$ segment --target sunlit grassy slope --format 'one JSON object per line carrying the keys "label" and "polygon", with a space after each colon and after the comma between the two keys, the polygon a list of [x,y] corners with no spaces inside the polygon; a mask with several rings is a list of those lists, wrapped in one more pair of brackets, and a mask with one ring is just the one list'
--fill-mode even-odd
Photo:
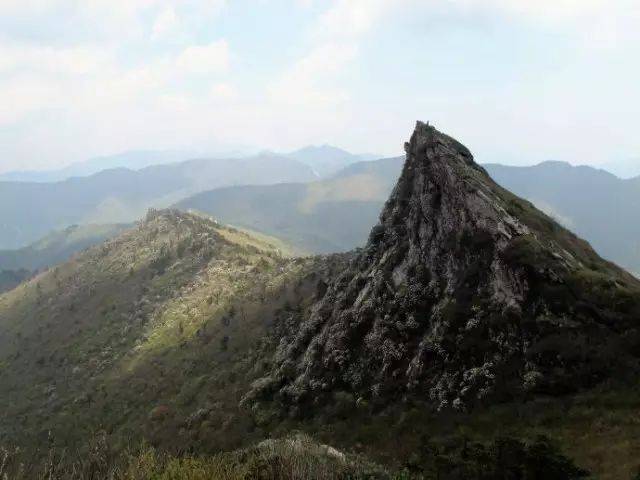
{"label": "sunlit grassy slope", "polygon": [[210,449],[219,442],[231,445],[247,436],[247,419],[237,413],[237,404],[247,383],[262,366],[256,362],[256,351],[268,325],[289,306],[293,286],[303,288],[299,278],[313,260],[286,258],[267,238],[260,239],[197,216],[167,211],[153,212],[135,228],[56,267],[0,297],[0,430],[3,441],[29,445],[41,444],[51,434],[60,445],[71,445],[102,429],[125,442],[145,437],[169,446],[203,442],[212,435],[216,441],[206,443]]}
{"label": "sunlit grassy slope", "polygon": [[[172,211],[153,212],[132,229],[44,273],[0,297],[0,444],[45,449],[50,445],[72,452],[87,449],[88,439],[105,434],[114,453],[143,440],[179,455],[151,465],[148,478],[204,478],[217,468],[234,468],[229,478],[244,478],[245,453],[222,457],[215,452],[246,446],[270,436],[283,437],[298,429],[349,454],[364,455],[391,472],[409,472],[389,478],[438,478],[438,465],[460,465],[466,442],[479,442],[495,453],[496,439],[506,435],[531,442],[539,435],[548,436],[579,465],[606,479],[629,478],[640,468],[640,405],[638,392],[611,385],[575,397],[538,399],[519,404],[503,404],[468,413],[435,413],[427,405],[399,402],[380,411],[345,392],[336,392],[334,407],[300,421],[283,417],[277,412],[239,406],[251,383],[268,371],[277,336],[270,327],[288,325],[312,304],[322,289],[322,280],[335,274],[350,257],[289,258],[286,246],[274,239],[219,225],[208,218]],[[330,457],[331,469],[328,478],[341,478],[345,465]],[[320,458],[304,458],[303,462],[325,462]],[[144,456],[134,458],[135,462],[146,461]],[[183,455],[193,451],[198,458]]]}

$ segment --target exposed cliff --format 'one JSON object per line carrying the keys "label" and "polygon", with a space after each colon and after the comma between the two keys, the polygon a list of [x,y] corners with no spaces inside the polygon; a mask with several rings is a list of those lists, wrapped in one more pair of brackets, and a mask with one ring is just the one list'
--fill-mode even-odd
{"label": "exposed cliff", "polygon": [[533,393],[560,394],[591,386],[618,372],[637,373],[640,339],[637,328],[640,321],[640,283],[624,271],[598,257],[590,246],[526,202],[496,185],[463,145],[420,121],[407,145],[404,170],[366,246],[348,268],[330,283],[324,295],[308,314],[293,318],[280,328],[281,340],[271,374],[256,384],[253,393],[281,400],[286,405],[322,402],[332,392],[343,389],[375,404],[409,396],[430,400],[435,407],[465,409],[479,402],[510,399]]}

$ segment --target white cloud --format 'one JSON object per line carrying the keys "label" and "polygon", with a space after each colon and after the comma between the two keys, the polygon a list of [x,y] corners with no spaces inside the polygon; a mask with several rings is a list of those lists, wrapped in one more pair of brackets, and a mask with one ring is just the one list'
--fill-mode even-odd
{"label": "white cloud", "polygon": [[350,94],[347,88],[342,85],[346,72],[357,59],[360,42],[386,11],[394,5],[398,6],[406,0],[349,0],[336,0],[318,19],[311,32],[313,44],[306,54],[298,59],[282,72],[278,79],[270,84],[268,90],[272,101],[289,106],[324,108],[337,107],[349,101]]}
{"label": "white cloud", "polygon": [[191,46],[185,49],[178,57],[176,63],[177,68],[185,72],[195,74],[223,73],[227,71],[229,66],[229,50],[227,40],[219,40],[206,45]]}
{"label": "white cloud", "polygon": [[398,8],[408,3],[404,0],[337,0],[332,7],[325,12],[321,17],[316,28],[318,35],[331,39],[339,38],[348,39],[361,36],[369,31],[381,17],[385,12],[392,8]]}
{"label": "white cloud", "polygon": [[531,17],[545,22],[566,21],[571,21],[575,19],[596,14],[605,14],[612,9],[612,0],[537,0],[533,1],[525,0],[457,0],[461,2],[459,3],[472,5],[477,8],[497,8],[515,14]]}
{"label": "white cloud", "polygon": [[181,24],[177,14],[172,6],[168,6],[161,10],[161,11],[157,16],[152,27],[152,38],[155,40],[164,38],[175,33],[180,30]]}
{"label": "white cloud", "polygon": [[101,48],[84,46],[56,48],[36,45],[4,45],[0,44],[0,73],[9,74],[24,71],[46,73],[52,73],[72,75],[84,75],[92,73],[103,73],[112,69],[114,60],[109,52]]}
{"label": "white cloud", "polygon": [[320,45],[289,67],[274,84],[270,86],[269,91],[273,101],[288,105],[296,105],[317,106],[338,104],[348,99],[348,93],[338,85],[337,79],[340,77],[340,73],[355,59],[357,52],[357,47],[352,44],[329,43]]}
{"label": "white cloud", "polygon": [[585,46],[592,48],[611,48],[619,45],[623,42],[640,38],[640,3],[636,0],[451,0],[454,5],[463,8],[478,11],[495,11],[524,21],[558,29],[581,40]]}
{"label": "white cloud", "polygon": [[36,79],[18,77],[5,82],[0,87],[0,118],[0,126],[11,124],[29,114],[44,109],[54,106],[60,93],[54,84],[42,82]]}
{"label": "white cloud", "polygon": [[[427,116],[485,151],[497,148],[489,129],[505,129],[499,148],[537,158],[548,154],[567,159],[575,158],[582,138],[598,137],[602,146],[581,147],[602,158],[614,146],[625,156],[634,146],[628,131],[639,106],[632,84],[637,75],[631,67],[615,71],[616,82],[606,78],[611,68],[601,68],[603,79],[595,81],[592,57],[602,56],[596,66],[605,66],[608,52],[577,51],[583,74],[576,75],[576,64],[541,72],[539,77],[518,78],[516,86],[501,84],[481,90],[471,85],[454,95],[445,88],[418,94],[401,83],[411,76],[412,65],[399,65],[392,54],[360,61],[368,51],[366,42],[382,29],[403,27],[402,18],[427,18],[445,12],[454,29],[459,18],[463,28],[488,16],[498,24],[521,26],[534,44],[547,33],[561,32],[558,41],[573,49],[582,39],[588,48],[613,49],[619,54],[638,48],[640,2],[633,0],[315,0],[290,0],[308,10],[296,12],[304,16],[325,9],[301,36],[293,37],[294,45],[265,59],[254,78],[252,65],[251,36],[235,45],[235,37],[252,34],[253,30],[233,31],[228,38],[219,37],[215,20],[226,2],[219,0],[0,0],[0,16],[16,17],[33,27],[40,22],[54,22],[61,11],[70,24],[96,29],[60,39],[34,29],[12,39],[8,28],[0,37],[0,159],[72,161],[67,155],[87,156],[130,148],[200,147],[222,140],[242,143],[251,130],[251,141],[261,147],[286,148],[311,142],[353,142],[356,148],[394,153],[416,118]],[[367,93],[357,91],[372,61],[382,73],[402,69],[397,84],[389,72],[383,98],[366,98]],[[418,42],[405,47],[418,57],[429,52]],[[287,28],[287,18],[264,18],[272,27]],[[349,126],[362,116],[375,120],[357,130]],[[271,68],[290,54],[298,55],[276,72]],[[594,119],[599,111],[611,121],[612,127]],[[543,146],[531,131],[544,132]],[[263,0],[260,8],[268,8],[270,0]],[[630,54],[625,63],[638,63]],[[448,72],[433,72],[439,78]]]}
{"label": "white cloud", "polygon": [[212,86],[209,93],[210,98],[214,100],[232,100],[238,98],[239,94],[237,90],[232,84],[228,83],[217,83]]}
{"label": "white cloud", "polygon": [[229,47],[224,39],[202,46],[189,46],[173,55],[168,54],[145,63],[129,66],[121,65],[110,50],[97,46],[61,47],[56,48],[33,45],[0,45],[0,103],[3,107],[0,113],[0,127],[16,125],[32,115],[55,109],[77,118],[108,116],[110,112],[119,109],[123,111],[140,107],[149,111],[159,106],[166,110],[167,104],[182,110],[195,103],[193,98],[201,95],[190,90],[190,76],[215,85],[204,97],[231,99],[236,93],[232,86],[222,81],[228,69]]}

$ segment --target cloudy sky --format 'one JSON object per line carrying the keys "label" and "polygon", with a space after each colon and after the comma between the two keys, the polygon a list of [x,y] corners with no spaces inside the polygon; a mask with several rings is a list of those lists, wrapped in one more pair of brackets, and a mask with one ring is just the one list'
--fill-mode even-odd
{"label": "cloudy sky", "polygon": [[307,144],[331,143],[357,152],[398,154],[416,119],[428,120],[470,146],[479,161],[527,164],[551,158],[594,166],[640,158],[640,2],[634,0],[85,0],[0,0],[0,171],[30,168],[51,168],[94,156],[134,149],[184,149],[204,151],[244,148],[292,149]]}

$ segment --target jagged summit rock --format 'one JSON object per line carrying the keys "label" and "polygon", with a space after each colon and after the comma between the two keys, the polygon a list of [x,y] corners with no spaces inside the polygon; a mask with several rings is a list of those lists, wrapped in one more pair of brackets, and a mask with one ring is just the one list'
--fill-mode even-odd
{"label": "jagged summit rock", "polygon": [[586,243],[523,200],[496,185],[463,144],[420,121],[406,146],[406,162],[399,180],[365,246],[347,268],[330,282],[323,297],[305,314],[292,318],[277,331],[285,333],[276,352],[272,374],[256,384],[253,394],[277,399],[285,405],[329,401],[337,391],[346,391],[376,404],[411,396],[430,401],[436,408],[469,408],[480,402],[498,401],[536,393],[559,394],[586,388],[622,372],[634,375],[638,370],[640,307],[640,283],[621,269],[601,259]]}

